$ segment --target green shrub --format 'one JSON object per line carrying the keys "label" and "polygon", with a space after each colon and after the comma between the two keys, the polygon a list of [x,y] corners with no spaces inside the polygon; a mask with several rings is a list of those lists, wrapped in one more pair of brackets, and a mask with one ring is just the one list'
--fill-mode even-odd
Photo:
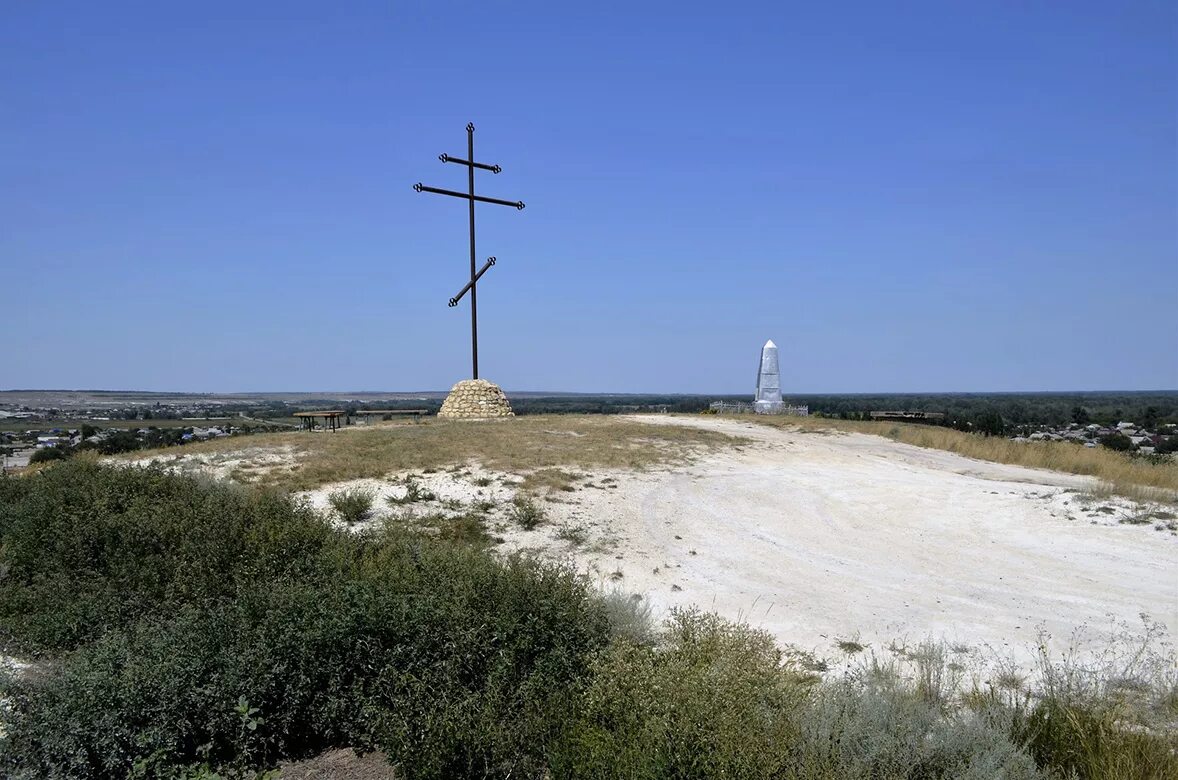
{"label": "green shrub", "polygon": [[769,634],[693,611],[673,613],[659,647],[637,645],[621,639],[600,656],[578,722],[557,753],[552,776],[583,778],[633,777],[638,778],[768,778],[782,767],[783,748],[793,740],[794,728],[790,715],[805,700],[806,678],[784,663]]}
{"label": "green shrub", "polygon": [[805,778],[947,780],[1030,780],[1041,776],[1033,760],[1010,739],[1006,721],[999,712],[971,710],[948,706],[928,695],[928,689],[904,679],[894,671],[869,663],[843,677],[814,687],[806,703],[796,712],[797,736],[784,758],[783,778]]}
{"label": "green shrub", "polygon": [[346,523],[351,524],[363,521],[370,516],[375,497],[374,491],[359,487],[354,487],[331,492],[328,497],[328,502]]}
{"label": "green shrub", "polygon": [[627,593],[616,588],[604,594],[602,599],[610,627],[612,637],[622,639],[637,645],[653,645],[658,637],[652,616],[651,604],[638,593]]}
{"label": "green shrub", "polygon": [[512,508],[509,514],[510,518],[524,530],[533,530],[545,521],[544,511],[539,507],[531,497],[522,494],[516,496],[512,502]]}
{"label": "green shrub", "polygon": [[1153,780],[1178,777],[1178,673],[1172,657],[1153,648],[1165,635],[1165,627],[1144,619],[1144,633],[1139,637],[1123,631],[1096,658],[1081,663],[1072,651],[1057,659],[1049,656],[1043,643],[1039,649],[1039,687],[1033,700],[1015,710],[1011,730],[1016,740],[1023,743],[1041,766],[1049,767],[1064,776],[1093,780],[1110,780],[1129,777]]}
{"label": "green shrub", "polygon": [[225,598],[260,581],[283,577],[316,578],[326,569],[328,549],[344,542],[320,516],[275,494],[206,483],[195,479],[171,475],[158,468],[111,468],[77,458],[13,482],[20,483],[0,508],[0,530],[3,534],[0,563],[8,572],[0,581],[0,635],[7,635],[15,647],[25,653],[71,648],[148,615],[168,613],[179,605]]}
{"label": "green shrub", "polygon": [[37,449],[32,455],[29,460],[29,464],[37,464],[69,459],[73,451],[68,446],[58,445],[57,446],[47,447]]}
{"label": "green shrub", "polygon": [[976,712],[949,706],[930,683],[938,674],[928,669],[917,675],[924,683],[908,681],[893,671],[870,665],[846,677],[821,683],[784,660],[767,634],[699,612],[676,612],[669,621],[661,644],[652,648],[617,640],[600,656],[577,723],[560,746],[553,764],[553,776],[572,778],[731,778],[945,780],[1002,778],[1020,780],[1042,777],[1031,758],[1008,737],[1010,721],[1002,712]]}
{"label": "green shrub", "polygon": [[416,503],[426,501],[432,501],[436,499],[436,495],[427,489],[423,489],[417,481],[411,477],[407,477],[405,483],[406,491],[405,495],[400,497],[392,496],[386,496],[386,500],[390,505],[397,506]]}
{"label": "green shrub", "polygon": [[[393,529],[359,536],[337,529],[285,499],[143,470],[68,463],[25,480],[0,482],[5,535],[0,563],[12,563],[19,576],[4,578],[4,628],[25,646],[80,646],[33,675],[4,683],[0,693],[11,701],[0,750],[0,777],[166,776],[180,766],[260,767],[334,746],[380,747],[400,761],[402,777],[535,776],[573,709],[591,657],[608,639],[605,612],[584,581],[570,569],[516,557],[499,560],[476,548]],[[39,561],[30,553],[39,542],[47,552]],[[139,605],[135,611],[121,606],[120,596]]]}
{"label": "green shrub", "polygon": [[1133,449],[1133,441],[1126,435],[1118,431],[1115,431],[1098,438],[1101,445],[1111,450],[1125,452]]}
{"label": "green shrub", "polygon": [[450,515],[438,513],[430,515],[416,520],[417,525],[434,529],[439,539],[480,547],[488,546],[493,540],[486,528],[484,518],[478,514],[468,513]]}

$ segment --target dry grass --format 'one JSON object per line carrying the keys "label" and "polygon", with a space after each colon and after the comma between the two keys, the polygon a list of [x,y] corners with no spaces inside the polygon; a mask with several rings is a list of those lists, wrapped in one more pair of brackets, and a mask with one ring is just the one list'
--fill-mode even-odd
{"label": "dry grass", "polygon": [[653,425],[617,417],[580,415],[545,416],[537,415],[502,421],[454,421],[432,420],[419,424],[399,424],[329,433],[296,432],[252,435],[244,439],[223,439],[187,445],[181,449],[139,451],[125,458],[132,460],[170,455],[183,459],[205,456],[229,456],[247,449],[257,452],[280,451],[292,453],[289,468],[272,468],[255,476],[258,483],[297,491],[352,479],[382,477],[393,472],[436,469],[473,460],[492,470],[535,475],[529,488],[559,489],[570,484],[571,469],[616,469],[639,470],[655,466],[686,462],[696,455],[720,447],[746,443],[746,439],[684,426]]}
{"label": "dry grass", "polygon": [[1178,464],[1160,464],[1102,448],[1087,448],[1068,442],[1016,442],[1000,437],[986,437],[941,427],[887,422],[852,421],[818,418],[755,416],[755,421],[763,424],[794,428],[808,432],[844,431],[878,435],[901,443],[953,452],[968,457],[988,461],[1090,476],[1100,479],[1104,486],[1097,491],[1122,495],[1139,500],[1178,502]]}

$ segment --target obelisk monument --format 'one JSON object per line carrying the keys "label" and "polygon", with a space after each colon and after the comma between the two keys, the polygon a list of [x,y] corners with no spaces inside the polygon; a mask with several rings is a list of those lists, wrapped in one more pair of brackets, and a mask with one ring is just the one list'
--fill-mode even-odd
{"label": "obelisk monument", "polygon": [[769,413],[779,411],[782,405],[779,364],[777,347],[772,340],[768,340],[762,348],[754,404],[754,410],[759,413]]}

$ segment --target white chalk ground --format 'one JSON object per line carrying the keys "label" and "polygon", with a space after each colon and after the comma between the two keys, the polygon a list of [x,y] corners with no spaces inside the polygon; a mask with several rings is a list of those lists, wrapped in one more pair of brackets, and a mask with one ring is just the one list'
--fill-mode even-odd
{"label": "white chalk ground", "polygon": [[[1119,626],[1140,631],[1142,613],[1178,630],[1178,539],[1162,507],[1144,507],[1119,499],[1093,499],[1084,493],[1095,485],[1089,478],[985,462],[860,434],[791,432],[729,418],[648,416],[650,424],[694,425],[750,438],[752,444],[707,455],[691,465],[641,473],[599,472],[583,475],[573,492],[556,491],[542,503],[549,522],[532,532],[521,531],[502,509],[490,512],[492,532],[505,539],[500,549],[532,549],[571,559],[607,589],[642,594],[658,616],[676,606],[696,605],[768,630],[784,644],[797,646],[838,663],[838,641],[854,640],[879,653],[930,638],[992,658],[1004,655],[1026,670],[1041,630],[1048,632],[1054,649],[1063,650],[1078,628],[1099,648]],[[379,492],[378,513],[452,511],[476,501],[507,503],[517,490],[518,476],[492,473],[470,464],[414,478],[438,500],[390,508],[382,496],[404,496],[403,475],[343,484],[368,486]],[[303,494],[322,508],[334,485]],[[584,541],[568,542],[569,530],[583,532]],[[1164,513],[1141,524],[1152,511]]]}
{"label": "white chalk ground", "polygon": [[[1140,630],[1142,613],[1178,632],[1178,510],[1086,495],[1096,485],[1090,478],[986,462],[861,434],[795,432],[731,418],[652,415],[635,418],[654,424],[692,425],[745,437],[753,443],[705,455],[692,464],[642,472],[604,471],[582,474],[571,492],[553,491],[541,503],[548,521],[534,531],[523,531],[510,519],[510,501],[519,489],[520,475],[489,472],[475,462],[412,477],[434,500],[392,506],[384,498],[405,496],[405,473],[335,484],[302,494],[312,505],[328,510],[327,494],[342,487],[365,486],[377,492],[375,524],[388,514],[418,515],[465,511],[482,503],[502,551],[523,549],[569,559],[605,588],[640,594],[658,618],[673,607],[695,605],[768,630],[781,642],[808,650],[835,663],[848,661],[836,644],[851,639],[886,657],[890,649],[932,638],[990,659],[1006,655],[1026,670],[1042,630],[1058,651],[1081,629],[1095,650],[1122,629]],[[293,466],[297,458],[290,448],[251,449],[230,453],[162,456],[159,460],[181,471],[224,477]]]}

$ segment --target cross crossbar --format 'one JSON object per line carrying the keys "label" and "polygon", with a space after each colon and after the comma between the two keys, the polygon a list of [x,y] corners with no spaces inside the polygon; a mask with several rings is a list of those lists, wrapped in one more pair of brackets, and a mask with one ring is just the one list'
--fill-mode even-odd
{"label": "cross crossbar", "polygon": [[474,167],[490,171],[498,175],[502,170],[498,164],[493,165],[465,160],[460,158],[456,158],[444,153],[438,156],[440,160],[445,163],[456,163]]}
{"label": "cross crossbar", "polygon": [[522,210],[526,205],[521,201],[510,201],[465,193],[455,191],[432,187],[420,183],[414,184],[414,190],[418,192],[428,192],[493,204],[509,206]]}
{"label": "cross crossbar", "polygon": [[466,285],[453,297],[449,300],[448,305],[451,307],[455,307],[468,290],[472,288],[488,269],[496,264],[497,258],[492,256],[488,258],[486,262],[472,280],[468,281]]}

